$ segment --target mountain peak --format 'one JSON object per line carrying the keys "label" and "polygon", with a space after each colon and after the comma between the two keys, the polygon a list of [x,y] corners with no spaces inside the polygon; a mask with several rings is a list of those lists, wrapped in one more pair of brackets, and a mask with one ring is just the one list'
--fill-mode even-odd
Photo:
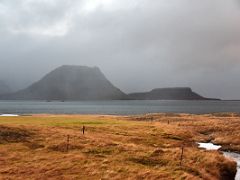
{"label": "mountain peak", "polygon": [[83,69],[90,69],[101,70],[96,66],[92,67],[79,65],[64,65],[60,66],[54,70],[59,69],[73,69],[77,70],[78,68],[78,70]]}
{"label": "mountain peak", "polygon": [[127,95],[117,88],[109,81],[105,77],[98,67],[77,66],[69,65],[64,65],[57,68],[49,73],[40,80],[29,87],[16,93],[10,95],[10,99],[17,99],[40,100],[70,100],[74,101],[81,100],[105,100],[126,99]]}

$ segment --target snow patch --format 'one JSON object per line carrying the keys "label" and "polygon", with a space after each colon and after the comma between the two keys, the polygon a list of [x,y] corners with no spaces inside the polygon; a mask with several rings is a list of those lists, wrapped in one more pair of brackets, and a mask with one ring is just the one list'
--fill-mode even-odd
{"label": "snow patch", "polygon": [[16,117],[20,115],[12,114],[1,114],[0,117]]}
{"label": "snow patch", "polygon": [[212,143],[197,143],[199,146],[199,148],[203,148],[207,150],[218,150],[222,147],[219,145],[215,145]]}

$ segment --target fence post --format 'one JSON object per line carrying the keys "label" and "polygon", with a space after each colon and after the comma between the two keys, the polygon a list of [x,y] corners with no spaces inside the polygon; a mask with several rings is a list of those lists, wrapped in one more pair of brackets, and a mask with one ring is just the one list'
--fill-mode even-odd
{"label": "fence post", "polygon": [[85,133],[85,126],[83,125],[82,130],[83,136]]}
{"label": "fence post", "polygon": [[70,139],[70,135],[68,135],[67,138],[67,145],[66,150],[68,153],[69,149],[69,145]]}
{"label": "fence post", "polygon": [[182,165],[183,158],[184,152],[184,146],[182,144],[181,151],[180,164],[181,167]]}

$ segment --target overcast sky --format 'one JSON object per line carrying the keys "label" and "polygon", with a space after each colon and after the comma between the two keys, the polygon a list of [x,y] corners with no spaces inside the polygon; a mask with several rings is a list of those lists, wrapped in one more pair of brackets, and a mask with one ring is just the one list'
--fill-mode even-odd
{"label": "overcast sky", "polygon": [[150,90],[157,87],[189,86],[199,93],[205,96],[228,99],[240,99],[240,2],[236,0],[10,0],[0,0],[0,78],[21,88],[40,78],[49,71],[63,64],[98,66],[112,83],[126,92]]}

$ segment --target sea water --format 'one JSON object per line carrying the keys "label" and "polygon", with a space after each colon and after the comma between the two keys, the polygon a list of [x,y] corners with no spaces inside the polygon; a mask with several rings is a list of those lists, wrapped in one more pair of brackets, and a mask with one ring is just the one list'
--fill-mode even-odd
{"label": "sea water", "polygon": [[189,113],[200,114],[220,112],[235,112],[240,113],[240,101],[180,101],[150,100],[134,100],[130,101],[124,100],[120,101],[90,101],[68,102],[59,102],[55,101],[51,102],[41,101],[0,101],[0,114],[25,114],[38,113],[71,114],[105,114],[128,115],[135,114],[158,113],[164,112],[169,113]]}

